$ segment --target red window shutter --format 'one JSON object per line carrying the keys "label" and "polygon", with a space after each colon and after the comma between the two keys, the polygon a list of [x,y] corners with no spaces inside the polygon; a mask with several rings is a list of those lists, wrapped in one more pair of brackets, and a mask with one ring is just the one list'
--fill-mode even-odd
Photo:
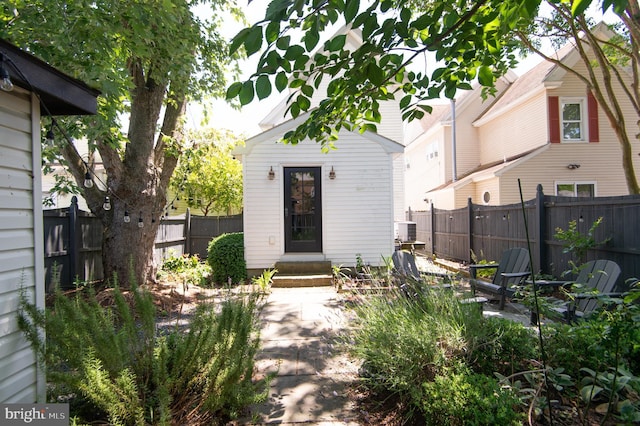
{"label": "red window shutter", "polygon": [[599,132],[598,109],[598,105],[597,101],[591,92],[589,91],[587,96],[588,120],[588,124],[589,142],[599,142]]}
{"label": "red window shutter", "polygon": [[560,122],[559,99],[557,96],[548,96],[548,112],[549,134],[549,141],[552,143],[560,143]]}

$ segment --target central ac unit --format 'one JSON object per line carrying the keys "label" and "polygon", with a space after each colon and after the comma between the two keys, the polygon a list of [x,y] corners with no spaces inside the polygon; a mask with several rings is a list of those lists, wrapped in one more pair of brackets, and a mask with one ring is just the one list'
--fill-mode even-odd
{"label": "central ac unit", "polygon": [[411,242],[416,241],[416,222],[411,222],[406,221],[406,222],[396,222],[397,229],[396,233],[398,241],[405,242]]}

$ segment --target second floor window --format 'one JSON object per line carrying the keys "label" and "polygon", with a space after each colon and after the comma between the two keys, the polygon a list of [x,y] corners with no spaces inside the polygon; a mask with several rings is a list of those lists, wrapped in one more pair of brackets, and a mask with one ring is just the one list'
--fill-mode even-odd
{"label": "second floor window", "polygon": [[585,129],[586,127],[584,122],[586,113],[585,102],[584,98],[564,98],[561,102],[561,120],[562,140],[566,142],[575,142],[586,141]]}

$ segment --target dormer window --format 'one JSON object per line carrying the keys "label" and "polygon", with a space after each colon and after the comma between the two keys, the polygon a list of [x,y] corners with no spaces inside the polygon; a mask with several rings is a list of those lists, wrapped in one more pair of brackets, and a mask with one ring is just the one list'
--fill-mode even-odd
{"label": "dormer window", "polygon": [[585,106],[586,102],[586,98],[561,98],[561,118],[562,140],[564,142],[582,142],[586,141],[585,129],[586,127],[585,122],[586,110]]}

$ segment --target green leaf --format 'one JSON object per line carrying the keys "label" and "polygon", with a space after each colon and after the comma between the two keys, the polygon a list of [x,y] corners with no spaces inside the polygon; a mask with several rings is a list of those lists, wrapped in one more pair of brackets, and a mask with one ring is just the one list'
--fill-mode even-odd
{"label": "green leaf", "polygon": [[573,2],[571,8],[572,15],[575,17],[579,15],[583,14],[590,4],[592,0],[573,0]]}
{"label": "green leaf", "polygon": [[423,30],[428,27],[431,23],[433,18],[432,17],[429,13],[425,13],[417,18],[416,20],[411,23],[412,27],[418,30]]}
{"label": "green leaf", "polygon": [[259,51],[262,46],[262,28],[258,26],[251,27],[251,29],[246,39],[245,43],[245,47],[248,57],[255,53]]}
{"label": "green leaf", "polygon": [[288,82],[288,78],[285,72],[284,71],[280,71],[276,76],[275,80],[275,84],[276,88],[279,92],[282,92],[287,86]]}
{"label": "green leaf", "polygon": [[310,30],[305,33],[304,38],[305,47],[307,51],[310,51],[314,49],[317,45],[319,41],[319,35],[317,31],[313,30]]}
{"label": "green leaf", "polygon": [[265,99],[271,94],[272,88],[271,83],[267,75],[260,75],[256,81],[255,90],[259,100]]}
{"label": "green leaf", "polygon": [[327,50],[333,52],[342,50],[344,48],[346,41],[346,34],[341,34],[343,35],[339,35],[328,41],[325,47]]}
{"label": "green leaf", "polygon": [[278,38],[276,42],[276,47],[281,50],[287,50],[289,46],[291,37],[289,36],[284,36],[279,38]]}
{"label": "green leaf", "polygon": [[241,105],[246,105],[252,102],[254,97],[254,86],[253,81],[249,80],[244,82],[239,93],[239,98]]}
{"label": "green leaf", "polygon": [[278,37],[280,32],[280,22],[272,21],[267,26],[265,32],[265,38],[267,42],[268,43],[272,43],[277,40]]}
{"label": "green leaf", "polygon": [[230,100],[236,97],[240,92],[242,88],[243,84],[242,82],[235,82],[229,86],[227,90],[226,97],[227,100]]}
{"label": "green leaf", "polygon": [[479,83],[483,86],[489,86],[493,85],[494,81],[494,76],[491,70],[488,66],[481,66],[478,70],[478,79]]}
{"label": "green leaf", "polygon": [[251,30],[251,28],[244,28],[232,39],[229,48],[229,53],[230,55],[236,52],[242,44],[244,44]]}
{"label": "green leaf", "polygon": [[383,71],[378,65],[374,63],[370,63],[367,67],[367,75],[370,81],[376,86],[383,84],[385,76]]}
{"label": "green leaf", "polygon": [[360,4],[359,0],[347,0],[345,7],[344,14],[344,16],[346,23],[350,23],[355,17],[359,9]]}
{"label": "green leaf", "polygon": [[287,49],[284,55],[285,58],[291,61],[297,60],[299,57],[305,53],[305,51],[303,47],[299,45],[292,45]]}
{"label": "green leaf", "polygon": [[410,95],[405,95],[401,100],[399,104],[400,109],[404,110],[405,109],[408,107],[412,99],[412,96]]}

